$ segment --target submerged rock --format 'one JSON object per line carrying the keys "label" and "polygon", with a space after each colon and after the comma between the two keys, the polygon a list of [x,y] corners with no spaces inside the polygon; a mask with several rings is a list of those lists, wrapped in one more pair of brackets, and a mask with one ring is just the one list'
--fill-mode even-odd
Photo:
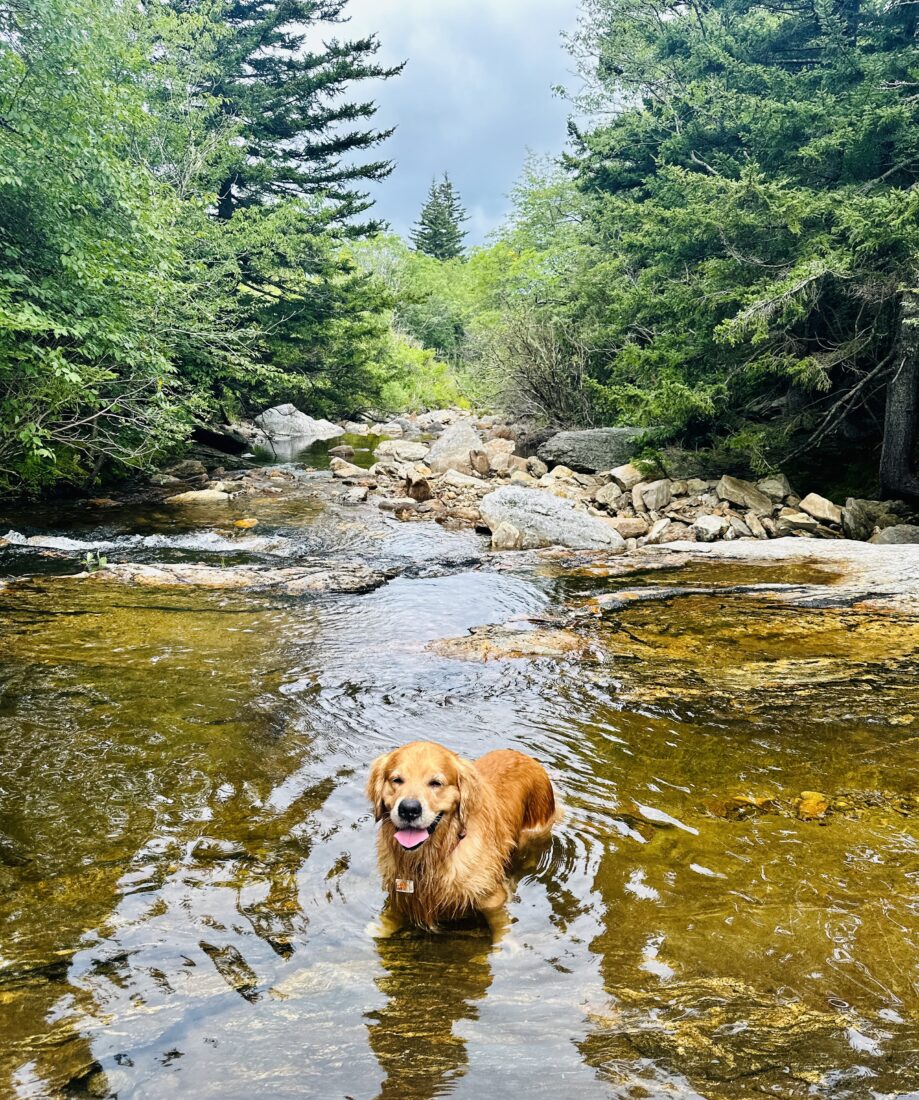
{"label": "submerged rock", "polygon": [[537,451],[538,457],[550,465],[562,464],[582,472],[594,472],[610,469],[628,461],[634,449],[635,440],[643,434],[643,429],[628,427],[591,429],[559,432],[540,446]]}
{"label": "submerged rock", "polygon": [[604,521],[576,509],[572,503],[540,490],[512,485],[504,487],[484,497],[480,505],[482,518],[493,533],[504,523],[511,525],[520,532],[520,549],[534,549],[555,545],[578,549],[605,549],[615,552],[623,552],[625,548],[622,536]]}
{"label": "submerged rock", "polygon": [[796,803],[796,811],[799,818],[806,821],[817,820],[825,818],[830,805],[829,799],[822,792],[810,791],[802,791]]}
{"label": "submerged rock", "polygon": [[558,628],[542,627],[533,628],[528,625],[511,623],[505,625],[476,628],[466,637],[439,640],[430,644],[428,648],[439,655],[453,659],[485,662],[492,660],[581,657],[585,655],[589,647],[587,639],[572,631]]}
{"label": "submerged rock", "polygon": [[280,568],[251,566],[219,567],[200,564],[144,564],[128,563],[112,565],[93,571],[78,574],[71,578],[101,583],[132,585],[151,588],[193,588],[215,590],[273,591],[289,595],[366,592],[381,586],[389,579],[389,574],[374,571],[359,563],[345,563],[333,566],[307,566]]}

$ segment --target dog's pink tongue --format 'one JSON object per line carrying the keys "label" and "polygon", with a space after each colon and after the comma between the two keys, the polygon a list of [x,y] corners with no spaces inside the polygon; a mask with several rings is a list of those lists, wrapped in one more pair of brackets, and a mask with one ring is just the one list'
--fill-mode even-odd
{"label": "dog's pink tongue", "polygon": [[412,849],[418,846],[428,839],[428,834],[427,830],[406,828],[400,830],[395,833],[396,840],[406,849]]}

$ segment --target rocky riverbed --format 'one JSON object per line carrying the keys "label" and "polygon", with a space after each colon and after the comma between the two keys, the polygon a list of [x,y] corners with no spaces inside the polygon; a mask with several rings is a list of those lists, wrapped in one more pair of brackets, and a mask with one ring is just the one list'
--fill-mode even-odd
{"label": "rocky riverbed", "polygon": [[[132,496],[6,513],[0,558],[0,919],[7,930],[0,970],[0,1093],[15,1096],[469,1095],[484,1090],[594,1099],[631,1095],[740,1100],[759,1095],[831,1100],[892,1100],[918,1089],[916,854],[919,849],[919,682],[919,546],[850,540],[833,513],[781,537],[750,538],[733,527],[755,513],[777,528],[784,508],[806,515],[807,496],[738,503],[736,485],[637,475],[554,466],[512,438],[513,426],[447,414],[448,423],[410,421],[384,441],[374,425],[320,442],[289,464],[236,467],[224,457],[190,458]],[[535,753],[551,770],[568,815],[552,841],[519,864],[504,940],[473,924],[432,936],[373,937],[381,900],[374,866],[372,817],[361,790],[369,760],[393,743],[429,736],[472,756],[502,745]],[[661,521],[690,530],[705,514],[722,518],[736,537],[652,541]],[[534,1083],[531,1051],[539,1049],[545,1069]],[[646,535],[617,529],[626,520],[646,523]]]}

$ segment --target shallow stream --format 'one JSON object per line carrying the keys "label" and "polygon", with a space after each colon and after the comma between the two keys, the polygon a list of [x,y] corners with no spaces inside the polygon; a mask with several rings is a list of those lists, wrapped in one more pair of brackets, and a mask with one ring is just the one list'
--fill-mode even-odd
{"label": "shallow stream", "polygon": [[[586,1098],[919,1097],[919,621],[841,610],[803,610],[727,593],[635,604],[592,625],[590,656],[582,660],[454,660],[430,652],[427,643],[516,618],[549,618],[627,582],[601,570],[495,566],[481,537],[329,503],[308,477],[287,493],[215,508],[138,508],[5,517],[16,530],[73,539],[66,547],[14,546],[0,552],[0,576],[21,578],[0,592],[0,1097],[397,1098],[512,1096]],[[530,751],[550,768],[568,812],[552,841],[520,862],[507,932],[495,943],[485,925],[374,938],[382,898],[375,869],[373,822],[362,789],[369,761],[387,747],[415,738],[436,739],[472,757],[502,745]],[[142,589],[67,579],[87,552],[118,560],[248,561],[357,560],[398,573],[373,593],[305,599],[236,592]],[[737,583],[737,566],[695,565],[692,583]],[[801,792],[822,794],[830,809],[810,819]],[[255,532],[235,532],[233,519],[258,517]],[[782,569],[747,571],[772,583]],[[628,583],[661,584],[654,573]]]}

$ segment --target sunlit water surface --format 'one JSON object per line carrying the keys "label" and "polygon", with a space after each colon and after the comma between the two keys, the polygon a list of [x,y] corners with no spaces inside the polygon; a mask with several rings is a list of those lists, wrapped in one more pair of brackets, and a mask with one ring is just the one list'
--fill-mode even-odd
{"label": "sunlit water surface", "polygon": [[[385,518],[371,508],[344,510],[302,491],[217,511],[148,509],[33,523],[79,544],[57,558],[14,546],[3,553],[0,572],[44,574],[0,592],[0,1095],[15,1097],[483,1097],[886,1097],[919,1095],[919,828],[917,784],[919,626],[851,613],[787,610],[739,597],[702,596],[637,606],[594,627],[594,655],[585,662],[447,660],[425,646],[487,623],[552,614],[623,582],[590,572],[491,568],[479,537]],[[550,768],[568,812],[551,843],[521,861],[506,934],[495,943],[484,925],[374,939],[381,900],[373,853],[374,825],[361,789],[370,760],[390,745],[430,737],[472,756],[506,745],[532,752]],[[143,590],[63,579],[87,547],[104,545],[111,560],[361,560],[402,572],[372,594],[288,600],[254,594]],[[793,804],[804,790],[824,792],[842,808],[821,822],[799,820]],[[258,536],[279,543],[239,552],[233,518],[259,516]]]}

